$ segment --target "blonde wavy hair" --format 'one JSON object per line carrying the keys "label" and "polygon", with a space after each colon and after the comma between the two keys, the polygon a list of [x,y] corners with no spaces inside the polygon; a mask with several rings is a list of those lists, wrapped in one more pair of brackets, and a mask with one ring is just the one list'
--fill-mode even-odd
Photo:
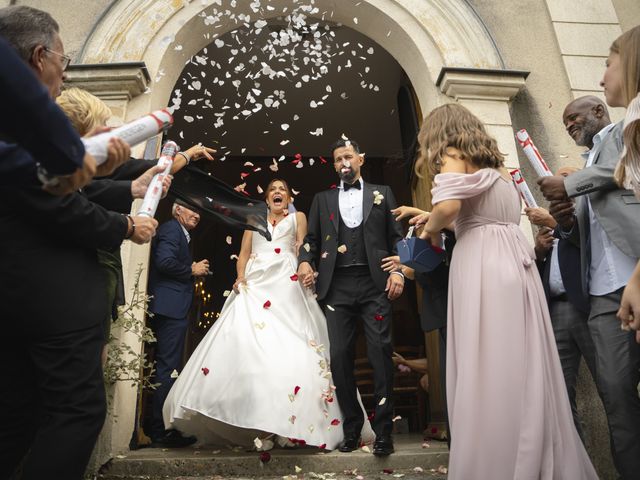
{"label": "blonde wavy hair", "polygon": [[[637,186],[640,181],[640,145],[640,121],[637,112],[640,106],[640,98],[635,99],[640,95],[640,26],[636,26],[618,37],[611,45],[609,52],[619,54],[622,73],[622,89],[623,103],[629,108],[628,113],[636,113],[632,115],[627,115],[623,134],[625,149],[614,175],[619,186],[624,188],[625,178]],[[628,173],[633,178],[627,179]]]}
{"label": "blonde wavy hair", "polygon": [[74,87],[64,90],[56,100],[58,104],[65,113],[80,136],[84,136],[96,127],[105,125],[107,121],[112,115],[110,108],[100,99],[87,91]]}
{"label": "blonde wavy hair", "polygon": [[498,168],[504,166],[504,155],[499,151],[496,140],[488,134],[482,122],[467,109],[458,103],[449,103],[436,108],[425,117],[418,136],[419,148],[419,156],[416,162],[415,171],[418,177],[423,178],[422,174],[424,170],[432,177],[440,172],[443,157],[448,147],[453,147],[461,151],[462,159],[480,168]]}

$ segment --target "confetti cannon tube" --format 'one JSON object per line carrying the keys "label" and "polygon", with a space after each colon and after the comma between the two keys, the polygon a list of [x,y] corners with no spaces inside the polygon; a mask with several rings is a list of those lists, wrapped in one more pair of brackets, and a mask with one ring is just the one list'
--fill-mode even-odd
{"label": "confetti cannon tube", "polygon": [[155,214],[162,195],[162,177],[169,174],[171,169],[174,157],[179,150],[177,144],[171,141],[167,141],[163,147],[161,155],[158,161],[157,165],[164,168],[163,172],[155,174],[151,181],[144,197],[142,205],[137,214],[147,216],[153,218]]}
{"label": "confetti cannon tube", "polygon": [[538,206],[528,186],[519,169],[515,169],[510,172],[511,176],[527,208],[537,208]]}
{"label": "confetti cannon tube", "polygon": [[83,139],[86,151],[94,157],[97,165],[104,163],[107,158],[108,141],[113,137],[118,137],[122,139],[132,147],[143,142],[153,136],[164,130],[167,130],[173,123],[173,118],[171,114],[168,110],[164,109],[152,112],[144,116],[126,124],[95,136]]}
{"label": "confetti cannon tube", "polygon": [[526,130],[522,129],[516,133],[516,138],[539,177],[547,176],[552,176],[552,173],[538,150],[535,146]]}

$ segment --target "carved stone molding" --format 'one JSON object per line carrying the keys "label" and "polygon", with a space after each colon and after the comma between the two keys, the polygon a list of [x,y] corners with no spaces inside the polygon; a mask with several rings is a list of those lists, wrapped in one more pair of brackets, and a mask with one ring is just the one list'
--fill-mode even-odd
{"label": "carved stone molding", "polygon": [[121,100],[128,101],[145,92],[150,83],[150,77],[144,62],[128,62],[124,63],[88,64],[71,65],[67,71],[67,78],[65,85],[84,89],[105,100]]}
{"label": "carved stone molding", "polygon": [[453,67],[442,67],[436,83],[441,92],[458,100],[463,99],[509,101],[524,87],[529,72],[525,71],[471,68]]}

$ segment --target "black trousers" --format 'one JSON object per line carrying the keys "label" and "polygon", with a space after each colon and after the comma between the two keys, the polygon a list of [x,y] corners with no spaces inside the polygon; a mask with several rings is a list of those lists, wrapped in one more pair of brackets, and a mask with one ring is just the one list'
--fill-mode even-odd
{"label": "black trousers", "polygon": [[104,341],[103,328],[100,322],[90,328],[37,338],[37,332],[24,333],[6,337],[0,350],[0,364],[2,368],[2,378],[0,382],[0,411],[4,413],[0,425],[0,480],[9,478],[25,456],[22,479],[27,480],[58,479],[79,480],[83,478],[90,456],[103,425],[106,412],[105,394],[100,357]]}
{"label": "black trousers", "polygon": [[596,366],[596,383],[604,405],[608,421],[612,454],[615,466],[623,480],[637,479],[640,471],[640,398],[638,394],[638,385],[640,381],[640,346],[635,343],[635,333],[621,330],[616,314],[621,301],[622,289],[604,296],[590,296],[591,309],[588,324],[595,348]]}
{"label": "black trousers", "polygon": [[331,370],[338,402],[344,417],[343,428],[345,436],[358,436],[364,424],[364,414],[357,398],[357,390],[354,372],[356,336],[356,322],[362,318],[367,346],[367,355],[373,370],[374,379],[375,413],[373,428],[377,436],[391,435],[393,425],[393,385],[394,367],[392,359],[391,328],[392,317],[391,306],[385,292],[381,292],[375,285],[367,269],[356,267],[336,269],[330,289],[324,300],[324,308],[329,333]]}
{"label": "black trousers", "polygon": [[165,429],[162,412],[164,403],[175,380],[171,375],[175,370],[180,373],[184,349],[185,339],[188,323],[187,318],[177,319],[155,314],[151,322],[151,326],[156,336],[155,365],[156,369],[154,383],[160,384],[153,393],[151,436],[154,440],[164,435]]}

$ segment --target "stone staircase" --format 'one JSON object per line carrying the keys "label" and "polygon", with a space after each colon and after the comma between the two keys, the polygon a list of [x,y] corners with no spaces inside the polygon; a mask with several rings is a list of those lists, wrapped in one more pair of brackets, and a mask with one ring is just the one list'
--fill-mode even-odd
{"label": "stone staircase", "polygon": [[395,440],[396,453],[386,458],[379,458],[362,449],[348,454],[337,452],[323,453],[312,447],[288,450],[282,449],[271,449],[269,462],[260,461],[260,453],[234,449],[215,450],[209,447],[176,449],[143,449],[116,456],[102,468],[97,478],[101,480],[169,480],[275,479],[364,480],[403,478],[407,480],[443,480],[447,477],[443,473],[448,461],[448,450],[445,442],[431,442],[425,448],[420,435],[396,435]]}

